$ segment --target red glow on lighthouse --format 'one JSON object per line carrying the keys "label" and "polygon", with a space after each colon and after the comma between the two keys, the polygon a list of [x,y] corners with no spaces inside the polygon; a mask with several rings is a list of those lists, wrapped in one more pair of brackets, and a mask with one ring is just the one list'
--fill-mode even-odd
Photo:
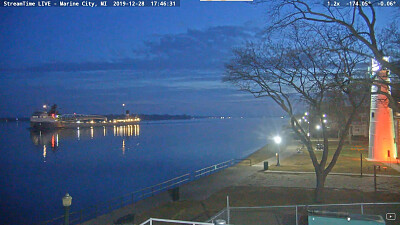
{"label": "red glow on lighthouse", "polygon": [[[395,150],[393,126],[393,117],[391,109],[388,104],[388,98],[383,94],[378,94],[376,100],[376,110],[371,114],[371,119],[375,119],[376,123],[375,124],[374,142],[372,150],[373,160],[376,161],[387,162],[395,160]],[[375,84],[382,92],[389,93],[388,86],[382,83],[384,82],[376,82]],[[387,73],[388,75],[388,71],[383,70],[378,72],[378,76],[381,81],[385,81],[388,80]]]}

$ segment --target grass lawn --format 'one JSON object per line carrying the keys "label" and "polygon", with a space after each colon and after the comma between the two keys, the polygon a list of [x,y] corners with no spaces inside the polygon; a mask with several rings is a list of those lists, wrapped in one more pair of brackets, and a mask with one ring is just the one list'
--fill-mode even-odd
{"label": "grass lawn", "polygon": [[[382,163],[378,162],[373,162],[365,160],[368,156],[368,142],[357,141],[359,142],[353,142],[352,146],[347,143],[344,145],[338,160],[332,171],[332,172],[343,173],[360,173],[360,153],[362,153],[363,159],[363,174],[373,174],[373,165],[381,165],[381,170],[376,172],[379,174],[396,175],[400,175],[400,172],[397,171]],[[308,153],[306,149],[302,153],[296,154],[288,158],[280,160],[281,167],[270,167],[271,170],[288,171],[296,171],[313,172],[314,168]],[[336,149],[338,141],[329,141],[329,151],[328,162],[330,162],[333,154]],[[363,151],[351,150],[355,146],[360,146],[364,149]],[[320,160],[322,156],[322,152],[316,150],[315,152],[319,160]],[[383,169],[383,167],[387,167],[387,170]],[[393,163],[396,164],[395,160]]]}
{"label": "grass lawn", "polygon": [[265,146],[261,148],[247,157],[246,156],[246,160],[244,160],[240,163],[247,166],[250,162],[251,160],[251,164],[256,164],[261,162],[264,161],[264,160],[275,156],[275,151],[271,151],[272,147],[268,145],[265,145]]}

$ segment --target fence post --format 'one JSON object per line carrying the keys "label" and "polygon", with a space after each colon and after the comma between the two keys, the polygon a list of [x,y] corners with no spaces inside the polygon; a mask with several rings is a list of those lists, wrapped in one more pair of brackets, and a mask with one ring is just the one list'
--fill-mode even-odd
{"label": "fence post", "polygon": [[374,191],[376,192],[377,191],[376,178],[376,165],[374,165]]}
{"label": "fence post", "polygon": [[361,206],[361,213],[363,216],[364,213],[363,206],[362,202],[360,206]]}
{"label": "fence post", "polygon": [[360,152],[360,173],[362,178],[363,175],[362,162],[363,161],[362,156],[362,152]]}
{"label": "fence post", "polygon": [[229,196],[227,196],[227,223],[230,224],[230,211],[229,200]]}
{"label": "fence post", "polygon": [[82,222],[83,218],[83,210],[80,210],[80,222]]}
{"label": "fence post", "polygon": [[295,211],[296,217],[296,225],[298,225],[298,207],[296,204],[295,208],[296,212]]}

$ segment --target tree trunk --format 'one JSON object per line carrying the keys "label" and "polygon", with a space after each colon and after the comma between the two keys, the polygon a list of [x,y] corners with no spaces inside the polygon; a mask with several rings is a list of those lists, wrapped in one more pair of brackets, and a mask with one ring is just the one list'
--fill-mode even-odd
{"label": "tree trunk", "polygon": [[324,192],[326,176],[322,171],[316,171],[316,178],[317,184],[316,182],[315,197],[315,201],[319,203],[325,202],[324,201]]}

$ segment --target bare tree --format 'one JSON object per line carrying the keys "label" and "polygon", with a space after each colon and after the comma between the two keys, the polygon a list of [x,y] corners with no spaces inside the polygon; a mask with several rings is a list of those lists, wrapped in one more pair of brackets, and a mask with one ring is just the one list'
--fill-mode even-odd
{"label": "bare tree", "polygon": [[[365,78],[365,73],[358,73],[357,65],[365,60],[364,56],[349,51],[355,43],[348,39],[342,39],[343,31],[337,26],[320,26],[305,24],[301,27],[297,24],[292,24],[277,34],[271,34],[271,38],[255,43],[248,43],[247,46],[234,51],[234,58],[226,65],[227,71],[223,81],[232,83],[244,91],[252,93],[256,97],[269,97],[287,113],[290,119],[291,128],[299,136],[302,143],[306,146],[316,174],[316,189],[317,199],[319,199],[324,188],[326,178],[336,163],[341,151],[351,123],[359,108],[368,96],[368,85],[362,82]],[[300,100],[306,102],[315,114],[316,120],[322,128],[322,133],[324,148],[320,158],[315,154],[310,136],[295,116],[299,109],[293,108],[293,103]],[[342,116],[343,126],[340,126],[341,134],[337,147],[333,151],[332,157],[328,161],[329,148],[327,127],[323,120],[327,101],[333,102],[339,106],[347,106],[351,108],[350,113]]]}
{"label": "bare tree", "polygon": [[[254,0],[255,4],[262,3],[266,3],[273,7],[269,14],[273,20],[269,27],[269,30],[280,29],[284,29],[293,24],[297,24],[306,21],[310,23],[322,24],[329,25],[334,24],[346,30],[348,34],[342,38],[349,38],[359,43],[356,48],[350,46],[349,51],[371,58],[375,58],[383,67],[391,70],[392,83],[387,80],[383,80],[378,77],[375,82],[389,87],[395,91],[399,87],[400,73],[400,35],[399,18],[389,14],[382,18],[387,19],[386,23],[386,27],[376,27],[378,22],[376,8],[378,1],[365,1],[361,0],[349,1],[346,6],[342,3],[341,7],[336,7],[334,1],[306,0]],[[378,88],[377,92],[371,94],[380,94],[386,96],[389,102],[389,106],[396,112],[400,112],[400,105],[398,100],[389,92],[381,92]],[[400,8],[397,7],[393,8],[387,7],[386,10],[392,10],[392,12],[398,12]],[[384,56],[391,56],[390,62],[384,60]],[[394,4],[388,1],[384,4]],[[366,80],[367,83],[373,80]]]}
{"label": "bare tree", "polygon": [[299,22],[305,21],[322,24],[335,24],[347,30],[349,34],[346,38],[351,38],[361,44],[367,51],[359,51],[359,48],[354,48],[348,49],[356,53],[378,60],[381,65],[389,69],[393,73],[400,77],[400,70],[399,57],[392,62],[388,62],[383,59],[384,56],[394,56],[399,54],[399,49],[394,48],[400,44],[399,25],[393,22],[383,29],[377,29],[377,19],[376,10],[370,1],[355,0],[349,2],[350,5],[346,7],[333,7],[335,6],[321,3],[329,1],[311,0],[307,1],[301,0],[280,0],[276,1],[266,0],[258,0],[254,3],[266,2],[272,5],[273,10],[270,12],[270,17],[275,19],[270,27],[272,29],[280,29]]}

